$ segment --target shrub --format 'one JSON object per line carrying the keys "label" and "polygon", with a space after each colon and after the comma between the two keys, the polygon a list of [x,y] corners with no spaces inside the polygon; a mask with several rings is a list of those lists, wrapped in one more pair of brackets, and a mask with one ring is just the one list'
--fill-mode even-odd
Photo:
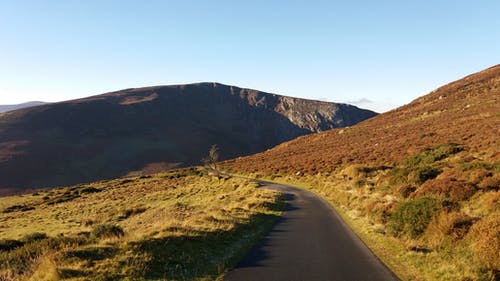
{"label": "shrub", "polygon": [[8,207],[3,210],[3,213],[9,213],[18,211],[22,212],[32,210],[36,208],[32,206],[20,205],[14,205],[9,207]]}
{"label": "shrub", "polygon": [[92,230],[91,235],[97,238],[106,238],[121,237],[125,234],[123,230],[120,226],[111,224],[101,224],[99,225],[95,225]]}
{"label": "shrub", "polygon": [[100,192],[102,191],[101,189],[90,186],[85,186],[87,187],[82,187],[74,191],[81,195],[83,194],[94,193]]}
{"label": "shrub", "polygon": [[419,185],[430,179],[436,178],[441,172],[441,170],[428,166],[417,166],[415,167],[397,167],[392,170],[390,174],[391,176],[391,184],[415,184]]}
{"label": "shrub", "polygon": [[482,219],[471,227],[470,232],[468,236],[471,240],[472,249],[477,260],[484,264],[486,268],[492,269],[496,269],[500,268],[500,260],[499,256],[500,250],[500,214],[498,212]]}
{"label": "shrub", "polygon": [[489,171],[500,172],[500,162],[495,162],[491,164],[483,162],[470,162],[462,164],[461,169],[463,171],[465,171],[477,169],[485,169]]}
{"label": "shrub", "polygon": [[392,169],[389,175],[391,176],[391,184],[422,184],[428,180],[436,178],[442,171],[435,167],[440,165],[436,162],[446,158],[453,154],[457,153],[463,150],[463,148],[457,144],[450,143],[432,148],[426,148],[420,153],[407,158],[400,163],[400,165]]}
{"label": "shrub", "polygon": [[26,243],[30,243],[41,240],[48,238],[48,236],[44,233],[36,232],[24,236],[21,240],[22,242]]}
{"label": "shrub", "polygon": [[427,181],[428,180],[436,178],[441,172],[441,170],[428,166],[425,166],[417,168],[409,173],[408,177],[408,181],[412,183],[421,184]]}
{"label": "shrub", "polygon": [[422,234],[431,220],[433,216],[440,207],[440,203],[437,199],[429,197],[423,197],[421,198],[401,203],[397,208],[395,212],[390,215],[388,228],[396,235],[406,234],[412,238],[416,238]]}
{"label": "shrub", "polygon": [[476,192],[476,188],[469,184],[456,180],[452,178],[445,178],[443,179],[436,179],[430,180],[426,182],[414,193],[413,198],[419,198],[425,196],[436,196],[451,200],[452,201],[458,201],[465,200],[471,197]]}
{"label": "shrub", "polygon": [[141,207],[137,208],[128,209],[124,210],[120,216],[119,215],[118,220],[123,220],[128,218],[131,216],[145,212],[148,209]]}
{"label": "shrub", "polygon": [[410,157],[404,160],[402,164],[405,166],[416,166],[428,164],[431,164],[435,162],[446,158],[453,154],[455,154],[463,150],[463,147],[457,144],[453,143],[449,143],[432,148],[426,148],[419,154]]}

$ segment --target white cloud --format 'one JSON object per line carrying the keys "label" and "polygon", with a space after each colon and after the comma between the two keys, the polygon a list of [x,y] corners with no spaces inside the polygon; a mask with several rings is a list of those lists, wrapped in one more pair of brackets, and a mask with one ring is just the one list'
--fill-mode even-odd
{"label": "white cloud", "polygon": [[373,101],[369,99],[365,98],[361,98],[357,100],[345,101],[343,103],[354,105],[361,108],[372,110],[379,113],[387,112],[388,111],[401,106],[394,103],[385,101]]}

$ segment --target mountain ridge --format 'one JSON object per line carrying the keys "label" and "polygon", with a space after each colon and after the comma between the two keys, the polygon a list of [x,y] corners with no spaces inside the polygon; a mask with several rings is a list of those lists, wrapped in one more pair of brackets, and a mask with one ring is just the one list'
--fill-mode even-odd
{"label": "mountain ridge", "polygon": [[277,144],[304,134],[351,125],[376,115],[376,113],[348,105],[300,99],[215,83],[198,83],[194,84],[133,88],[72,100],[12,111],[0,114],[0,188],[10,188],[41,187],[76,183],[123,176],[143,170],[153,171],[170,167],[198,164],[213,143],[221,147],[221,159],[227,159],[263,151]]}
{"label": "mountain ridge", "polygon": [[0,113],[15,110],[30,107],[46,104],[47,104],[47,102],[37,101],[29,101],[27,102],[16,104],[0,105]]}
{"label": "mountain ridge", "polygon": [[[482,147],[490,145],[498,145],[495,133],[499,134],[500,122],[498,115],[498,95],[500,80],[500,64],[447,84],[405,105],[367,120],[347,129],[339,129],[308,136],[303,136],[286,143],[281,144],[267,152],[248,157],[252,159],[247,163],[241,162],[241,166],[236,160],[235,165],[245,170],[244,165],[249,164],[253,171],[257,171],[256,163],[266,162],[275,166],[275,170],[293,170],[292,162],[298,165],[294,168],[302,168],[311,172],[321,171],[325,172],[336,166],[351,163],[369,163],[391,164],[401,160],[433,143],[456,142],[466,144],[472,150],[478,150]],[[286,159],[290,149],[298,151],[292,161],[274,162],[268,159]],[[302,153],[313,154],[319,161],[308,165],[306,160],[301,159]],[[487,155],[488,159],[498,159],[499,155]]]}

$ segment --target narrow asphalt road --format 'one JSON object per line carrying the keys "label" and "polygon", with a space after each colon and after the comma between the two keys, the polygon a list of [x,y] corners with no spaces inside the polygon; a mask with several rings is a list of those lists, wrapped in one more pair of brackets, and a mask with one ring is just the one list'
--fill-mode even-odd
{"label": "narrow asphalt road", "polygon": [[329,204],[311,192],[291,186],[264,182],[264,188],[274,189],[285,193],[288,199],[287,208],[267,235],[263,237],[237,265],[236,267],[224,276],[224,281],[324,281],[337,280],[354,281],[399,280],[365,245],[349,228]]}

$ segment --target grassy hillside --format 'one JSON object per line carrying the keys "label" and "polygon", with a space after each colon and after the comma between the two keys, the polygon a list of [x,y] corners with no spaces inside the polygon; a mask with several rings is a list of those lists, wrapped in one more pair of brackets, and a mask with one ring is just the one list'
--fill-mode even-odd
{"label": "grassy hillside", "polygon": [[378,116],[346,129],[336,129],[286,142],[266,152],[225,162],[227,169],[281,181],[298,183],[328,199],[375,252],[404,280],[495,280],[500,278],[500,143],[500,66],[495,66],[442,87],[400,108]]}
{"label": "grassy hillside", "polygon": [[282,205],[276,192],[257,188],[255,183],[240,179],[232,178],[219,181],[206,175],[202,170],[193,168],[150,176],[113,180],[42,191],[25,195],[0,198],[0,280],[213,280],[229,267],[267,230],[278,215]]}

